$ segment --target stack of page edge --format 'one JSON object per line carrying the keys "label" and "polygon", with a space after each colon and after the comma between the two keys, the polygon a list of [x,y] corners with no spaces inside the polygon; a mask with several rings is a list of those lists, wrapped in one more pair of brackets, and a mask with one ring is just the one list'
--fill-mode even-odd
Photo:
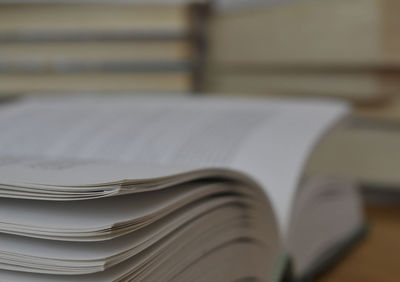
{"label": "stack of page edge", "polygon": [[[213,178],[212,174],[204,172],[196,175],[121,182],[86,186],[55,186],[20,184],[2,182],[2,195],[13,199],[1,198],[1,252],[0,275],[8,281],[90,281],[162,281],[191,281],[200,277],[204,281],[217,278],[221,281],[232,281],[251,275],[260,279],[267,276],[268,269],[264,265],[277,250],[276,236],[268,226],[274,221],[265,217],[268,207],[264,193],[242,180],[228,181],[220,176],[213,181],[199,181],[205,178]],[[25,165],[46,165],[44,161],[30,160]],[[98,168],[111,169],[106,165],[97,163]],[[138,172],[137,168],[129,167],[134,171]],[[237,270],[227,272],[226,268]],[[15,161],[21,165],[21,159]],[[13,161],[8,159],[8,165]]]}

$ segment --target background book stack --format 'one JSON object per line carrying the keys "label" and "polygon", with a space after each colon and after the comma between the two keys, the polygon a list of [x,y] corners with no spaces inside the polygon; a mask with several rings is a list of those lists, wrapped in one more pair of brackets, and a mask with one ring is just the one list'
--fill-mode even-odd
{"label": "background book stack", "polygon": [[400,164],[400,156],[396,156],[400,137],[400,109],[399,105],[400,77],[400,40],[398,34],[400,27],[400,2],[393,0],[300,0],[298,1],[249,1],[247,6],[244,1],[223,1],[217,8],[210,21],[208,73],[205,86],[207,91],[219,94],[229,93],[263,95],[315,96],[325,98],[343,98],[353,102],[355,108],[351,121],[327,138],[311,160],[309,172],[331,174],[355,178],[368,185],[389,186],[400,186],[400,179],[396,170]]}
{"label": "background book stack", "polygon": [[73,92],[77,91],[116,92],[138,91],[147,92],[185,92],[193,90],[195,86],[195,79],[201,59],[200,46],[202,23],[206,13],[206,4],[187,1],[97,1],[42,1],[38,2],[0,3],[0,90],[1,94],[35,92]]}

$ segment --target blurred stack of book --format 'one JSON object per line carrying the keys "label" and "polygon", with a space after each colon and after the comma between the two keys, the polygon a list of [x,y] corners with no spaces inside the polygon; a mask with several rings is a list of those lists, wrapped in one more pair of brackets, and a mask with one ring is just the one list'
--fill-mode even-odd
{"label": "blurred stack of book", "polygon": [[218,94],[253,94],[259,96],[283,95],[290,96],[314,96],[326,98],[343,98],[353,102],[355,108],[351,121],[323,141],[310,163],[309,173],[323,173],[355,178],[368,185],[389,186],[400,186],[400,178],[398,171],[400,164],[400,152],[397,148],[400,143],[400,51],[400,1],[392,0],[310,0],[282,1],[248,1],[249,5],[225,1],[213,15],[210,22],[208,72],[205,86],[207,91]]}
{"label": "blurred stack of book", "polygon": [[175,1],[20,1],[14,2],[8,1],[0,3],[0,93],[4,94],[44,92],[144,92],[191,92],[196,85],[196,77],[201,59],[201,39],[202,23],[206,18],[207,7],[205,1]]}

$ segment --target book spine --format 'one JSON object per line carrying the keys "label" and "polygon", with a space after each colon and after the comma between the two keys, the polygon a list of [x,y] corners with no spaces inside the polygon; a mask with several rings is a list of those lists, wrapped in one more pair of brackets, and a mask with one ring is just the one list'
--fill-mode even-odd
{"label": "book spine", "polygon": [[16,33],[6,32],[0,33],[0,42],[39,42],[54,41],[58,42],[69,41],[123,41],[132,41],[134,40],[139,41],[172,40],[188,39],[190,35],[188,31],[165,31],[161,30],[135,31],[115,31],[111,32],[99,31],[79,31],[75,30],[67,31],[44,31],[36,30],[38,31],[20,32]]}
{"label": "book spine", "polygon": [[193,92],[197,93],[203,91],[204,80],[204,76],[206,68],[206,61],[208,50],[208,37],[207,37],[211,12],[211,3],[193,3],[189,6],[188,13],[188,20],[190,28],[190,33],[191,35],[190,40],[193,47],[194,52],[193,59],[192,78]]}
{"label": "book spine", "polygon": [[163,62],[162,61],[152,62],[136,62],[124,61],[102,62],[96,62],[58,61],[52,63],[36,61],[28,62],[26,61],[18,63],[9,63],[0,61],[0,73],[58,73],[68,73],[91,72],[103,72],[107,73],[114,72],[150,73],[191,71],[194,67],[195,62],[185,61]]}

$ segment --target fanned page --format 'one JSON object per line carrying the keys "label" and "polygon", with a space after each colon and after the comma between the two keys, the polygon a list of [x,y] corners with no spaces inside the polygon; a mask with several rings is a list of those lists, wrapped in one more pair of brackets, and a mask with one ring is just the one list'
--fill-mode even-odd
{"label": "fanned page", "polygon": [[[220,168],[237,170],[246,174],[258,182],[265,190],[271,201],[284,235],[289,227],[290,209],[303,166],[314,144],[325,131],[348,112],[346,104],[339,102],[280,100],[222,100],[206,98],[180,97],[153,98],[127,97],[83,97],[78,98],[24,100],[13,104],[3,106],[0,110],[0,156],[0,175],[2,179],[57,185],[62,180],[73,179],[74,184],[93,184],[134,178],[145,179],[207,168]],[[76,164],[70,161],[38,166],[30,165],[21,166],[17,158],[44,157],[55,160],[79,160]],[[88,160],[129,162],[129,166],[108,164]],[[23,174],[26,179],[20,179]],[[18,171],[18,175],[11,174]]]}

